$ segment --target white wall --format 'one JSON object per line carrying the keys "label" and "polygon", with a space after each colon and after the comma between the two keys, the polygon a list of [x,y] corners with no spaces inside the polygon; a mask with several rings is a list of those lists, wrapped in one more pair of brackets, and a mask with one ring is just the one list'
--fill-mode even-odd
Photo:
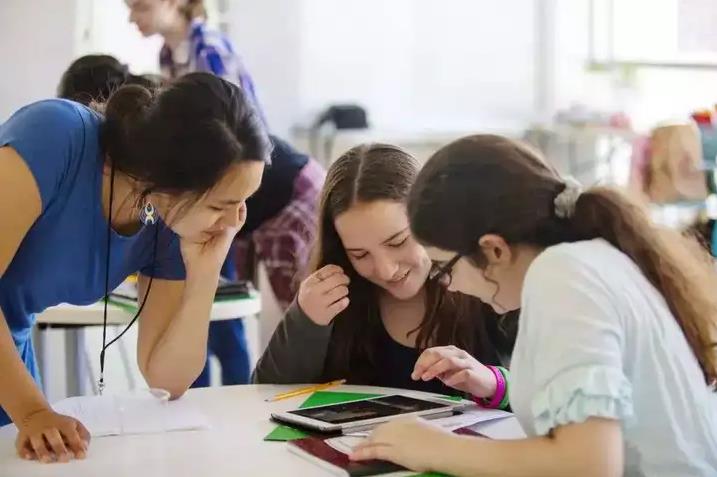
{"label": "white wall", "polygon": [[[527,121],[535,116],[534,0],[495,2],[487,0],[391,0],[230,0],[227,18],[231,34],[257,85],[259,95],[273,129],[286,137],[291,126],[309,118],[331,103],[354,101],[367,106],[374,126],[399,130],[468,128],[488,122]],[[123,0],[3,0],[0,4],[0,32],[11,42],[0,42],[0,51],[6,71],[0,81],[0,120],[25,102],[53,95],[61,72],[77,54],[108,52],[127,62],[135,73],[156,71],[159,38],[143,39],[127,21],[127,11]],[[17,45],[33,45],[34,55]]]}
{"label": "white wall", "polygon": [[30,102],[54,96],[62,73],[77,56],[89,53],[110,53],[127,63],[135,73],[158,72],[158,52],[161,42],[159,38],[143,39],[132,25],[127,22],[127,8],[122,0],[0,0],[0,58],[2,62],[0,74],[0,123],[18,108]]}
{"label": "white wall", "polygon": [[74,0],[0,0],[0,122],[4,121],[13,112],[24,104],[38,99],[54,96],[60,76],[73,56],[73,36],[75,25]]}
{"label": "white wall", "polygon": [[535,88],[535,69],[533,44],[535,40],[535,2],[531,0],[520,0],[508,2],[498,2],[483,0],[454,0],[439,2],[425,0],[417,2],[417,17],[414,80],[416,85],[414,100],[417,115],[422,118],[435,118],[437,124],[453,122],[469,124],[477,119],[488,122],[510,120],[529,120],[534,116]]}
{"label": "white wall", "polygon": [[318,0],[307,0],[303,5],[301,30],[303,41],[298,52],[301,59],[300,84],[301,114],[315,112],[334,102],[359,102],[367,107],[375,124],[384,124],[409,109],[415,85],[412,80],[415,48],[415,19],[410,0],[395,0],[388,2],[377,0],[352,1]]}
{"label": "white wall", "polygon": [[130,67],[131,72],[139,74],[159,72],[158,54],[163,42],[158,35],[148,39],[143,38],[134,25],[130,24],[128,20],[129,12],[123,0],[78,0],[78,27],[79,36],[75,49],[75,56],[96,53],[107,53],[111,54]]}
{"label": "white wall", "polygon": [[271,126],[276,133],[285,136],[295,120],[295,113],[300,110],[300,53],[302,40],[300,19],[302,4],[300,0],[229,0],[229,9],[225,19],[230,25],[230,34],[246,67],[250,71],[256,86],[257,94]]}
{"label": "white wall", "polygon": [[366,105],[374,126],[391,129],[444,129],[465,128],[490,122],[529,121],[535,114],[534,0],[516,0],[512,2],[493,2],[486,0],[447,0],[440,2],[427,0],[265,0],[233,0],[229,14],[230,32],[254,76],[273,129],[282,134],[294,123],[304,121],[331,103],[356,102]]}
{"label": "white wall", "polygon": [[[686,115],[692,108],[709,107],[717,98],[713,93],[717,78],[715,71],[645,69],[634,72],[588,72],[585,67],[588,56],[587,14],[588,0],[515,0],[507,3],[484,0],[281,0],[228,0],[230,32],[255,80],[273,130],[285,137],[293,124],[305,121],[330,103],[356,101],[368,107],[373,124],[381,128],[405,130],[438,129],[464,129],[489,123],[526,122],[577,102],[604,109],[623,109],[632,114],[638,126],[648,126],[660,119]],[[138,73],[156,71],[160,38],[143,39],[128,22],[124,0],[1,0],[0,9],[0,57],[3,63],[0,78],[0,122],[24,103],[54,95],[60,74],[77,54],[106,51],[117,56]],[[543,55],[536,55],[536,20],[546,5],[550,5],[550,35]],[[543,56],[549,60],[548,70],[539,69]],[[644,17],[635,19],[636,26]]]}

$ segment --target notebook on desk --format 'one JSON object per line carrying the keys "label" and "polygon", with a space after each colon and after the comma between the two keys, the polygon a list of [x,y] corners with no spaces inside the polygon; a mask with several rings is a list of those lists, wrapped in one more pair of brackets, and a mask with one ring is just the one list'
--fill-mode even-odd
{"label": "notebook on desk", "polygon": [[145,434],[206,429],[210,427],[207,417],[190,402],[182,399],[170,401],[157,396],[148,391],[140,391],[115,395],[111,394],[100,396],[82,396],[66,398],[53,404],[53,408],[56,412],[73,417],[83,423],[93,437],[133,434]]}
{"label": "notebook on desk", "polygon": [[[394,463],[379,460],[359,461],[350,461],[349,455],[355,447],[363,441],[366,437],[358,436],[341,436],[324,438],[316,436],[308,437],[292,441],[287,444],[289,451],[321,467],[335,475],[354,477],[385,476],[397,477],[401,476],[412,476],[419,477],[416,473]],[[479,437],[486,437],[468,427],[463,427],[451,431],[457,434]]]}
{"label": "notebook on desk", "polygon": [[[335,475],[355,477],[389,475],[402,476],[415,475],[403,467],[389,462],[376,460],[357,462],[350,461],[348,454],[351,452],[351,448],[360,442],[361,438],[356,438],[348,436],[342,436],[330,438],[322,438],[313,436],[288,442],[288,450],[298,455],[325,469]],[[349,443],[350,439],[356,443]]]}

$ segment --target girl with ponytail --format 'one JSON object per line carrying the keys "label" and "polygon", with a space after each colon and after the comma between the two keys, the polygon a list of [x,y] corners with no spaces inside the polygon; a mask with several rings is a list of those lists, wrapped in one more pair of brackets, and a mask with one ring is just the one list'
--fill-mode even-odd
{"label": "girl with ponytail", "polygon": [[458,140],[438,151],[421,171],[411,193],[408,206],[411,229],[438,268],[434,275],[452,290],[476,296],[500,312],[521,309],[512,365],[510,403],[529,438],[502,442],[454,436],[415,420],[380,427],[352,457],[389,459],[415,469],[440,471],[455,475],[616,476],[621,475],[675,477],[717,475],[717,282],[713,261],[697,242],[652,223],[643,210],[616,190],[603,187],[584,188],[561,177],[528,147],[498,136],[478,135]]}

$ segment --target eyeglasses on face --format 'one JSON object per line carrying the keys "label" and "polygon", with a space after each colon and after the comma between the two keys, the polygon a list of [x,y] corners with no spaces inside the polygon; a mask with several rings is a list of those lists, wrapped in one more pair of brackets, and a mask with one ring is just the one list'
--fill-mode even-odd
{"label": "eyeglasses on face", "polygon": [[446,287],[450,285],[452,281],[452,270],[455,265],[462,256],[459,252],[453,258],[441,265],[436,264],[434,263],[429,274],[429,280],[435,281]]}

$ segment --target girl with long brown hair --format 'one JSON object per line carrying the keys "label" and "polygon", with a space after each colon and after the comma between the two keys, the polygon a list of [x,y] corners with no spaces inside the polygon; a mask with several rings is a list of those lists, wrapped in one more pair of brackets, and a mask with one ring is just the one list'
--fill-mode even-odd
{"label": "girl with long brown hair", "polygon": [[[406,205],[409,190],[418,172],[417,161],[401,149],[390,145],[374,144],[355,147],[334,162],[328,172],[319,208],[319,228],[310,274],[301,284],[297,299],[274,334],[256,369],[255,381],[266,383],[300,383],[345,378],[352,383],[407,388],[444,393],[452,392],[447,385],[481,398],[490,398],[496,391],[496,377],[487,366],[508,362],[513,342],[510,318],[485,320],[482,316],[495,314],[475,299],[446,291],[441,285],[428,279],[432,262],[410,233]],[[421,351],[434,358],[454,361],[464,371],[454,376],[427,376],[413,372]]]}
{"label": "girl with long brown hair", "polygon": [[458,438],[419,421],[406,421],[379,428],[354,455],[356,459],[377,458],[395,461],[412,468],[436,470],[456,475],[555,476],[717,476],[717,355],[714,344],[717,321],[717,281],[712,260],[696,242],[653,224],[642,210],[618,191],[602,187],[582,188],[562,178],[528,147],[498,136],[478,135],[461,139],[436,152],[421,172],[412,190],[408,208],[412,231],[440,268],[448,289],[477,297],[498,311],[522,309],[512,362],[511,405],[529,438],[511,441]]}

